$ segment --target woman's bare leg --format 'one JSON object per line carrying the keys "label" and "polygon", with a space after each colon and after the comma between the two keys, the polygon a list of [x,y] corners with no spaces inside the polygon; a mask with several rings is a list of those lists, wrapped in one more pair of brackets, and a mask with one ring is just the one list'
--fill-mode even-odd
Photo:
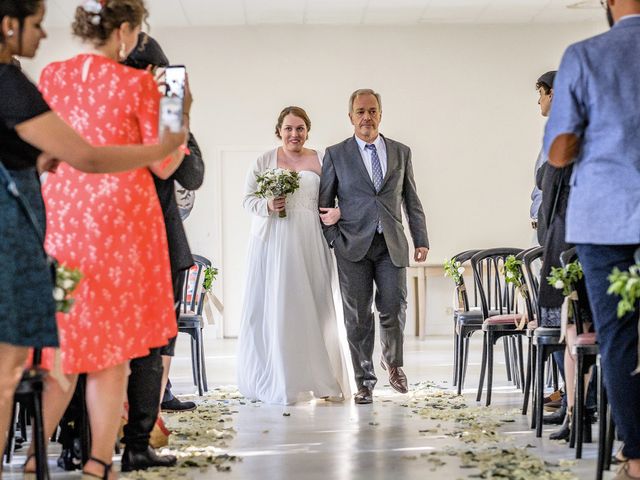
{"label": "woman's bare leg", "polygon": [[[70,384],[67,389],[63,389],[58,382],[58,381],[49,375],[45,376],[45,385],[43,395],[43,409],[45,436],[46,443],[51,438],[69,404],[74,392],[78,377],[78,374],[66,375]],[[31,459],[25,466],[25,471],[30,472],[35,472],[35,460]],[[31,445],[27,454],[31,456],[34,452],[33,445]]]}
{"label": "woman's bare leg", "polygon": [[[120,423],[120,419],[126,392],[128,372],[128,362],[96,372],[87,374],[87,385],[86,398],[92,435],[91,456],[102,461],[107,464],[111,464]],[[90,473],[102,476],[104,472],[104,467],[96,462],[89,461],[85,466],[84,471]],[[110,478],[117,478],[116,473],[112,472]]]}
{"label": "woman's bare leg", "polygon": [[14,395],[17,385],[21,378],[28,355],[28,348],[15,346],[5,343],[0,343],[0,376],[0,457],[5,450],[8,428],[12,419]]}

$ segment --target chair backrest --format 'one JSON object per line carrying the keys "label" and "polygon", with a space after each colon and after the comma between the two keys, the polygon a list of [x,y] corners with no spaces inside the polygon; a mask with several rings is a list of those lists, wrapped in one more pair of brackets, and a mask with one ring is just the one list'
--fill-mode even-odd
{"label": "chair backrest", "polygon": [[492,249],[482,250],[473,255],[471,259],[471,264],[474,276],[474,281],[478,289],[484,318],[487,319],[490,311],[497,311],[500,315],[505,314],[516,313],[516,303],[514,299],[515,290],[512,284],[506,282],[504,278],[503,266],[507,257],[511,255],[518,255],[523,249],[511,248],[494,248]]}
{"label": "chair backrest", "polygon": [[[468,293],[463,276],[461,276],[459,281],[456,286],[459,288],[462,293],[463,306],[463,310],[468,311],[471,309],[471,305],[469,301]],[[469,262],[473,255],[479,252],[479,250],[467,250],[456,254],[453,258],[454,263],[459,261],[462,264]],[[473,306],[476,307],[478,306],[478,291],[474,281],[474,299]]]}
{"label": "chair backrest", "polygon": [[527,312],[530,321],[541,318],[538,301],[540,284],[540,264],[544,251],[543,247],[533,247],[525,250],[517,257],[523,261],[522,271],[524,280],[528,293],[526,301]]}
{"label": "chair backrest", "polygon": [[205,257],[198,255],[193,255],[194,262],[194,266],[186,272],[183,284],[180,309],[180,313],[194,313],[198,315],[202,315],[204,303],[204,298],[206,293],[203,286],[204,278],[204,270],[212,265],[211,261]]}

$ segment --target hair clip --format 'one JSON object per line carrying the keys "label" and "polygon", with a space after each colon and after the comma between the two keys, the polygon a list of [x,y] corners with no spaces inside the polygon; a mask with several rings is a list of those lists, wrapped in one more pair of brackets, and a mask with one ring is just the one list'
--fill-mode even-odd
{"label": "hair clip", "polygon": [[99,16],[103,8],[103,6],[99,1],[95,0],[86,0],[82,6],[82,7],[86,13],[92,14],[95,16]]}

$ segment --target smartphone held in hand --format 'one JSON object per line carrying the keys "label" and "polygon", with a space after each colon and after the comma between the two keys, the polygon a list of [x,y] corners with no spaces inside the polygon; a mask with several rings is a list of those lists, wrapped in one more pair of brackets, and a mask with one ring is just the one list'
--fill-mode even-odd
{"label": "smartphone held in hand", "polygon": [[165,96],[172,98],[176,97],[182,100],[185,98],[186,78],[186,68],[182,65],[176,65],[174,66],[170,66],[165,69]]}
{"label": "smartphone held in hand", "polygon": [[164,74],[165,94],[162,98],[160,104],[160,132],[167,128],[172,132],[179,132],[183,126],[184,101],[186,85],[186,70],[184,66],[180,65],[166,67]]}

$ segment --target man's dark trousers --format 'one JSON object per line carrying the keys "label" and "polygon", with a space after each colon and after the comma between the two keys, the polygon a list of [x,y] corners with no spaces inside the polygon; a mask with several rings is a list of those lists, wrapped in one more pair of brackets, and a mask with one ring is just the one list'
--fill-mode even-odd
{"label": "man's dark trousers", "polygon": [[640,375],[631,375],[637,366],[638,356],[638,319],[639,309],[637,303],[635,311],[626,315],[622,318],[617,318],[617,305],[620,297],[606,294],[609,284],[608,277],[615,266],[623,271],[635,263],[633,257],[635,251],[640,245],[583,245],[577,245],[578,257],[582,265],[592,311],[601,357],[605,385],[617,430],[625,445],[623,453],[628,459],[640,459]]}

